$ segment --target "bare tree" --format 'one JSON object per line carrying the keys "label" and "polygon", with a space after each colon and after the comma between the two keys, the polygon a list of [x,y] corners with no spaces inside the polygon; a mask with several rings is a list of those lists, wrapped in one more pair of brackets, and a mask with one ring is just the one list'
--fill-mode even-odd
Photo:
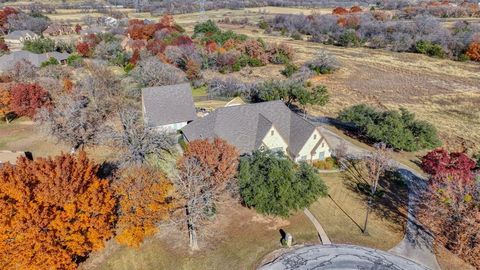
{"label": "bare tree", "polygon": [[151,56],[138,62],[137,66],[132,70],[132,76],[143,86],[150,87],[155,86],[170,85],[185,82],[186,80],[185,73],[181,70],[177,68],[172,65],[164,63],[157,57]]}
{"label": "bare tree", "polygon": [[37,118],[41,130],[47,134],[52,136],[63,142],[67,143],[71,148],[72,153],[76,152],[79,148],[90,145],[95,145],[99,143],[98,136],[104,131],[105,127],[104,123],[106,119],[105,111],[96,110],[89,98],[82,95],[77,94],[73,95],[63,95],[58,98],[53,110],[43,109],[38,113]]}
{"label": "bare tree", "polygon": [[186,222],[189,235],[189,245],[192,250],[198,250],[198,231],[208,217],[209,209],[212,205],[213,201],[218,197],[218,190],[216,190],[215,186],[209,179],[209,173],[198,159],[192,157],[182,160],[177,174],[173,179],[173,181],[179,194],[185,199],[185,203],[182,209],[185,211]]}
{"label": "bare tree", "polygon": [[9,71],[8,69],[8,74],[10,78],[15,81],[20,82],[30,82],[36,79],[37,77],[38,68],[34,66],[28,61],[24,60],[19,60]]}
{"label": "bare tree", "polygon": [[140,113],[135,108],[128,108],[119,112],[118,116],[120,124],[119,127],[115,127],[115,123],[111,122],[109,131],[105,133],[105,139],[115,147],[123,152],[122,157],[120,161],[122,166],[137,165],[143,164],[147,160],[148,156],[156,154],[158,157],[163,151],[172,152],[174,142],[172,137],[168,136],[165,132],[161,132],[145,126],[143,125]]}
{"label": "bare tree", "polygon": [[366,175],[362,178],[369,187],[369,196],[367,204],[367,210],[363,229],[363,233],[367,235],[368,231],[367,228],[369,215],[373,206],[373,201],[378,189],[379,183],[380,178],[384,175],[386,171],[391,170],[393,167],[391,156],[392,149],[386,147],[385,143],[380,143],[375,145],[375,150],[371,152],[363,158],[365,164],[366,170]]}

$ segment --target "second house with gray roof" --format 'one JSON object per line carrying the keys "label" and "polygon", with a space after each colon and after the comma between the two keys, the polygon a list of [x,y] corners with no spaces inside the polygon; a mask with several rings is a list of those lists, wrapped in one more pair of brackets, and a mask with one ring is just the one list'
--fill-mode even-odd
{"label": "second house with gray roof", "polygon": [[143,88],[142,91],[142,106],[144,121],[147,126],[155,128],[160,131],[164,131],[173,133],[179,130],[185,126],[191,121],[196,120],[196,111],[194,105],[192,94],[192,90],[189,83],[184,83],[182,84]]}
{"label": "second house with gray roof", "polygon": [[281,101],[272,101],[253,104],[240,105],[228,107],[220,108],[204,117],[194,121],[181,130],[186,140],[189,141],[218,137],[224,139],[238,148],[241,154],[249,153],[255,150],[260,150],[269,149],[273,151],[280,151],[287,155],[295,161],[308,161],[323,160],[331,155],[331,148],[318,128],[312,123],[293,112]]}

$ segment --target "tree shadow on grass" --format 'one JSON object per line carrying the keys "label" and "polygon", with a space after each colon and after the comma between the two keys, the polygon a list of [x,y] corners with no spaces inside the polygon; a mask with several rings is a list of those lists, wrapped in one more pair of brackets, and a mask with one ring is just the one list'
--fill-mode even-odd
{"label": "tree shadow on grass", "polygon": [[[395,224],[401,225],[402,227],[406,227],[408,200],[408,188],[406,183],[401,174],[396,170],[394,170],[385,172],[385,176],[380,179],[377,191],[374,195],[374,199],[373,203],[372,212],[381,217]],[[361,161],[352,161],[349,164],[343,175],[343,181],[345,186],[350,190],[358,194],[363,201],[367,204],[370,194],[370,185],[365,180],[366,171]]]}

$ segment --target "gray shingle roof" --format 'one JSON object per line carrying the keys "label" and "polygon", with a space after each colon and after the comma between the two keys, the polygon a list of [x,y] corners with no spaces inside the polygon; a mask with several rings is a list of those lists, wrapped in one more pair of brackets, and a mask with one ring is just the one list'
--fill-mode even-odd
{"label": "gray shingle roof", "polygon": [[37,54],[27,51],[15,51],[0,57],[0,70],[1,72],[9,70],[13,68],[17,62],[22,61],[20,60],[25,60],[29,62],[36,67],[40,67],[42,63],[46,61],[51,57],[56,58],[59,62],[67,59],[70,54],[66,53],[52,52],[41,54]]}
{"label": "gray shingle roof", "polygon": [[144,117],[147,125],[153,127],[165,125],[182,122],[187,122],[196,119],[196,113],[192,95],[192,90],[189,83],[184,83],[182,84],[155,87],[143,88],[142,91],[142,98],[144,109]]}
{"label": "gray shingle roof", "polygon": [[224,139],[238,148],[241,153],[247,153],[257,149],[269,128],[273,125],[289,145],[288,151],[291,155],[296,156],[305,144],[309,137],[316,128],[316,126],[294,113],[281,101],[272,101],[268,102],[242,105],[220,108],[204,117],[192,122],[182,129],[182,132],[189,141],[197,139],[219,137]]}
{"label": "gray shingle roof", "polygon": [[5,39],[20,39],[29,36],[33,37],[38,35],[32,31],[28,30],[18,30],[14,31],[5,36]]}

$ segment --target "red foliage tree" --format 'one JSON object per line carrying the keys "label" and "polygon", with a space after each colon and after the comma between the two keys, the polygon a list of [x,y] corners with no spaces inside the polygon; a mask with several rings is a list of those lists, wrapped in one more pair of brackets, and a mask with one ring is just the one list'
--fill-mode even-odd
{"label": "red foliage tree", "polygon": [[337,15],[344,15],[349,13],[350,12],[346,9],[342,7],[335,7],[337,8],[333,9],[332,14]]}
{"label": "red foliage tree", "polygon": [[205,43],[205,48],[207,52],[211,53],[215,52],[218,48],[217,43],[214,41],[207,41],[206,45]]}
{"label": "red foliage tree", "polygon": [[361,8],[358,6],[352,6],[350,9],[350,13],[355,13],[364,11],[361,9],[363,8]]}
{"label": "red foliage tree", "polygon": [[77,42],[76,49],[77,53],[84,57],[87,57],[91,55],[91,50],[90,45],[86,42],[79,42],[78,44]]}
{"label": "red foliage tree", "polygon": [[11,108],[17,115],[22,116],[27,116],[33,118],[39,108],[46,106],[51,106],[51,102],[50,98],[49,93],[36,83],[32,84],[22,83],[14,85],[11,89]]}
{"label": "red foliage tree", "polygon": [[8,52],[9,50],[8,46],[7,46],[3,40],[1,40],[0,43],[0,51],[3,52]]}
{"label": "red foliage tree", "polygon": [[163,41],[157,40],[150,40],[147,44],[146,49],[152,53],[154,55],[156,55],[164,52],[166,47],[166,45]]}
{"label": "red foliage tree", "polygon": [[176,46],[185,45],[189,45],[193,44],[193,40],[190,37],[186,36],[180,36],[173,40],[172,45]]}
{"label": "red foliage tree", "polygon": [[184,159],[193,158],[197,159],[209,171],[212,182],[219,184],[233,178],[237,174],[238,158],[239,156],[238,151],[235,147],[229,144],[224,140],[216,138],[212,141],[207,139],[203,140],[196,140],[189,143],[184,155]]}
{"label": "red foliage tree", "polygon": [[450,153],[443,149],[437,149],[430,152],[422,158],[422,162],[421,166],[424,171],[429,174],[434,178],[442,178],[446,176],[455,176],[461,179],[467,179],[465,180],[473,179],[473,170],[476,166],[476,162],[463,153]]}
{"label": "red foliage tree", "polygon": [[480,189],[474,178],[465,178],[460,175],[443,175],[430,178],[426,191],[423,193],[418,213],[419,220],[433,233],[436,241],[478,269],[480,269],[480,237]]}
{"label": "red foliage tree", "polygon": [[467,51],[466,54],[471,60],[476,61],[480,61],[480,42],[472,42],[469,46]]}
{"label": "red foliage tree", "polygon": [[134,51],[132,55],[132,56],[129,61],[131,64],[136,65],[140,57],[140,53],[139,50],[134,50]]}
{"label": "red foliage tree", "polygon": [[1,10],[0,11],[0,31],[6,32],[8,29],[8,16],[12,15],[13,14],[18,14],[18,11],[15,9],[11,7],[5,7]]}

